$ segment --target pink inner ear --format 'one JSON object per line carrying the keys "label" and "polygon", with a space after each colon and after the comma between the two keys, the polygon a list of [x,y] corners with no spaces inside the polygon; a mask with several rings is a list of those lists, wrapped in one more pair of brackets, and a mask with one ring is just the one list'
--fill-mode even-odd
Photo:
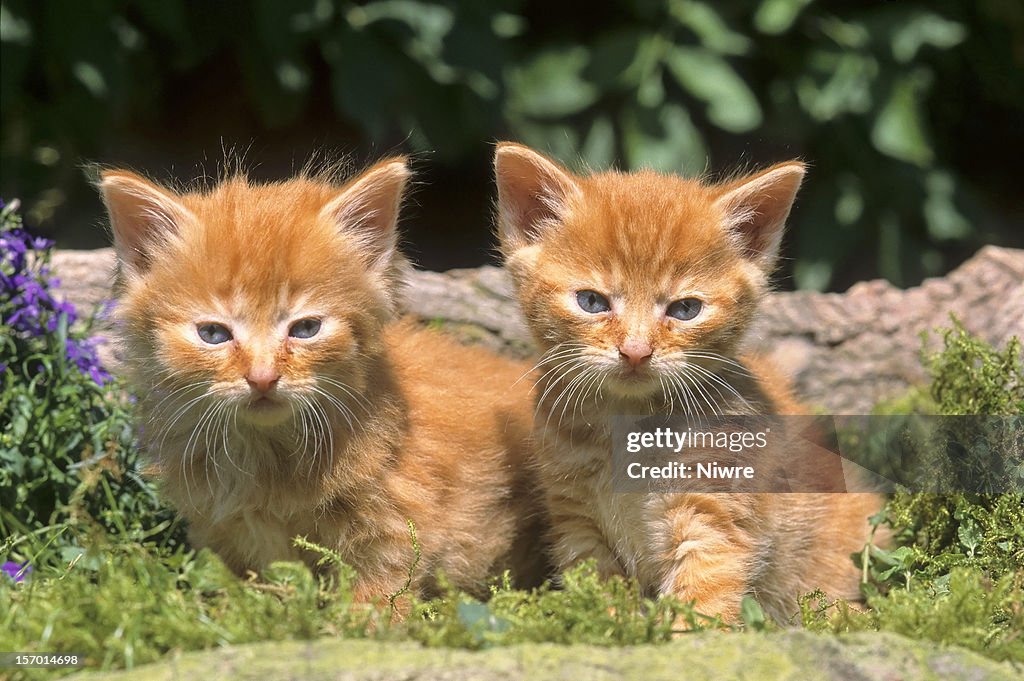
{"label": "pink inner ear", "polygon": [[545,194],[542,188],[523,182],[512,181],[505,186],[503,194],[504,204],[509,210],[509,219],[519,233],[529,242],[535,241],[540,235],[540,225],[546,221],[557,219],[558,213],[555,205],[550,201],[545,201]]}
{"label": "pink inner ear", "polygon": [[730,230],[740,238],[740,242],[748,258],[757,258],[773,250],[777,245],[777,241],[781,240],[782,228],[785,217],[781,221],[775,216],[764,210],[760,204],[747,204],[737,208],[727,216],[727,220]]}
{"label": "pink inner ear", "polygon": [[579,192],[577,184],[569,173],[550,160],[523,146],[512,144],[504,144],[499,146],[495,159],[495,168],[498,191],[499,229],[501,240],[506,247],[516,248],[536,241],[546,224],[561,219],[570,196]]}
{"label": "pink inner ear", "polygon": [[774,262],[780,245],[783,231],[805,171],[802,163],[786,163],[771,168],[752,177],[727,186],[718,203],[724,210],[727,227],[738,236],[747,256],[768,266]]}
{"label": "pink inner ear", "polygon": [[134,174],[122,171],[110,171],[103,174],[100,187],[111,222],[119,258],[130,267],[141,272],[148,268],[153,244],[178,231],[182,221],[191,218],[191,213],[170,193]]}
{"label": "pink inner ear", "polygon": [[396,230],[405,186],[410,173],[403,159],[382,162],[359,177],[324,207],[321,214],[329,221],[334,223],[339,230],[355,236],[375,262],[381,259],[388,260],[396,245]]}

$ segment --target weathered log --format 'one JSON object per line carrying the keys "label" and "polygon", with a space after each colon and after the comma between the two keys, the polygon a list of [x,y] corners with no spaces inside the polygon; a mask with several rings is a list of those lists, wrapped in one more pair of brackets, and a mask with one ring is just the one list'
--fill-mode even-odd
{"label": "weathered log", "polygon": [[[879,400],[894,396],[926,378],[920,362],[921,332],[950,326],[949,314],[957,314],[968,330],[999,347],[1014,335],[1024,338],[1024,251],[988,246],[946,277],[926,280],[921,286],[902,290],[880,280],[859,283],[844,293],[784,292],[772,294],[763,304],[760,317],[748,340],[750,349],[767,354],[794,378],[799,396],[836,413],[866,413]],[[468,342],[479,343],[522,358],[532,354],[532,343],[513,299],[508,279],[499,267],[484,267],[443,272],[414,272],[404,298],[405,311],[425,321],[436,323]],[[53,261],[63,294],[72,302],[88,309],[109,298],[114,256],[109,248],[92,251],[57,251]]]}

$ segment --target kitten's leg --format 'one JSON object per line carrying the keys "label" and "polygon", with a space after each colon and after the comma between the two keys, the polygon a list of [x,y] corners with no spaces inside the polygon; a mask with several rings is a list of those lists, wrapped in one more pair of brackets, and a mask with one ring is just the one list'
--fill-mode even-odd
{"label": "kitten's leg", "polygon": [[752,542],[736,524],[735,519],[713,501],[703,503],[686,503],[669,510],[661,553],[663,578],[658,592],[664,595],[672,594],[685,601],[696,600],[696,611],[703,614],[720,616],[727,622],[738,622],[740,602],[749,585],[749,580],[754,554]]}
{"label": "kitten's leg", "polygon": [[274,561],[296,560],[300,558],[298,551],[291,545],[291,533],[284,524],[254,513],[243,513],[230,516],[216,523],[212,523],[202,516],[190,516],[189,539],[193,547],[206,547],[215,551],[223,562],[236,574],[245,577],[250,571],[258,573]]}
{"label": "kitten's leg", "polygon": [[[421,595],[419,587],[415,582],[411,585],[407,592],[402,591],[408,575],[395,574],[380,576],[369,579],[359,578],[353,590],[353,602],[359,604],[370,604],[380,607],[393,606],[393,613],[395,621],[403,621],[411,611],[411,597]],[[397,596],[392,603],[391,596]]]}
{"label": "kitten's leg", "polygon": [[551,543],[555,562],[559,573],[585,560],[594,559],[599,576],[605,579],[614,575],[625,576],[625,571],[609,545],[603,533],[593,518],[587,514],[583,505],[573,500],[562,498],[551,508]]}
{"label": "kitten's leg", "polygon": [[379,535],[370,541],[351,547],[341,555],[349,556],[357,576],[353,588],[353,602],[371,604],[381,607],[393,606],[393,612],[398,620],[404,619],[411,611],[411,598],[424,596],[424,583],[434,575],[435,566],[428,556],[432,553],[428,547],[424,547],[421,559],[417,561],[404,524],[397,521],[392,524],[393,532]]}

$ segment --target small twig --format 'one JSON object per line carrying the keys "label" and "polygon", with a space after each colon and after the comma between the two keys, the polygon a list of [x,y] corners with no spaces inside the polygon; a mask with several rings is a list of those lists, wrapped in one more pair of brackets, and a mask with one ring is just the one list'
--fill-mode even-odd
{"label": "small twig", "polygon": [[411,519],[407,519],[407,524],[414,553],[414,559],[409,569],[406,581],[400,589],[388,597],[389,603],[393,613],[397,610],[396,602],[398,598],[409,592],[411,587],[415,571],[420,561],[422,552],[418,540],[415,525]]}

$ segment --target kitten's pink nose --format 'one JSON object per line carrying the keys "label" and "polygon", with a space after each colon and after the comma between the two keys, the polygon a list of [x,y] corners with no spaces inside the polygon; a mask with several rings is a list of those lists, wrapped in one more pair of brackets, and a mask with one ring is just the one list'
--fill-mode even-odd
{"label": "kitten's pink nose", "polygon": [[246,380],[253,389],[261,393],[267,393],[274,387],[280,378],[280,374],[272,367],[267,366],[265,367],[252,367],[246,375]]}
{"label": "kitten's pink nose", "polygon": [[636,368],[643,362],[651,357],[652,353],[652,348],[650,343],[639,339],[627,338],[619,347],[620,356],[628,362],[631,367]]}

